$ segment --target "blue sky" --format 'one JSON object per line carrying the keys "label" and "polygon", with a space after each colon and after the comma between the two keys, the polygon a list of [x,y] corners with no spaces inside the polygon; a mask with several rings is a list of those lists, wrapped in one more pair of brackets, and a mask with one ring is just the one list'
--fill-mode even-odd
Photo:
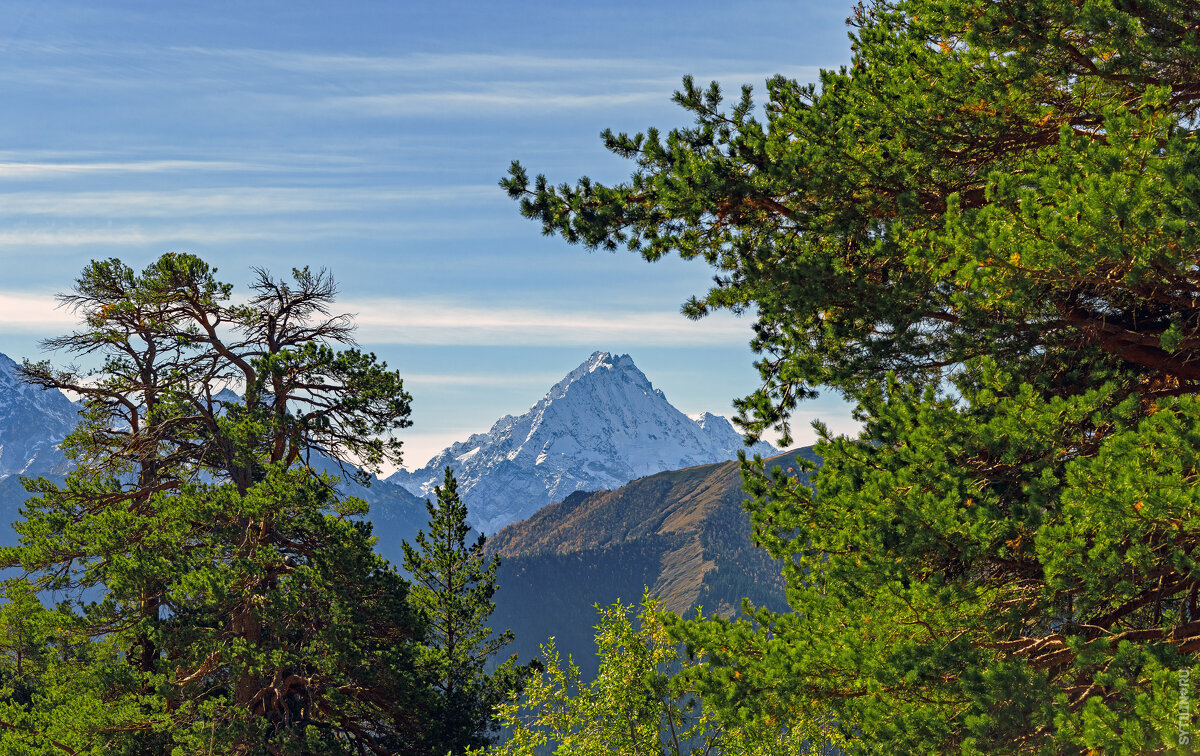
{"label": "blue sky", "polygon": [[[38,339],[70,329],[70,315],[54,309],[53,293],[65,290],[88,259],[115,257],[139,267],[166,251],[192,251],[218,266],[225,279],[240,284],[255,264],[285,274],[294,266],[328,267],[340,283],[342,309],[359,315],[359,340],[404,374],[414,398],[414,427],[405,432],[408,466],[419,465],[439,449],[533,404],[553,382],[597,349],[628,354],[683,411],[730,413],[730,400],[755,389],[749,320],[720,315],[694,324],[678,314],[679,304],[708,285],[712,273],[701,263],[672,259],[649,264],[631,254],[590,252],[541,235],[496,185],[513,158],[559,182],[585,175],[610,182],[627,176],[633,166],[605,152],[597,136],[604,127],[627,131],[686,124],[685,115],[669,101],[683,74],[721,82],[730,93],[779,73],[806,81],[850,59],[844,23],[850,4],[819,2],[338,2],[66,2],[0,2],[0,351],[14,357],[39,356]],[[828,396],[801,409],[797,423],[803,443],[812,417],[849,429],[847,407]]]}

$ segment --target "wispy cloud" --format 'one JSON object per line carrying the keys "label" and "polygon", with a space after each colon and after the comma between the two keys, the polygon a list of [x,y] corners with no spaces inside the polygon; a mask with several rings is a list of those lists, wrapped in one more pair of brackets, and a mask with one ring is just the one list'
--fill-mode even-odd
{"label": "wispy cloud", "polygon": [[182,160],[144,160],[136,161],[56,162],[0,162],[0,179],[16,179],[25,180],[60,176],[65,177],[74,177],[82,174],[131,173],[143,174],[206,171],[212,172],[252,170],[256,167],[241,162]]}
{"label": "wispy cloud", "polygon": [[598,343],[613,343],[625,345],[743,345],[751,337],[749,321],[722,313],[695,323],[672,311],[653,311],[571,310],[500,306],[469,306],[441,300],[406,300],[376,299],[344,302],[344,309],[357,312],[358,339],[369,344],[516,345],[571,346],[590,347]]}
{"label": "wispy cloud", "polygon": [[527,374],[496,374],[492,373],[476,374],[445,374],[411,373],[404,372],[402,375],[406,384],[426,390],[439,387],[452,389],[477,388],[483,387],[492,388],[524,388],[545,385],[547,388],[562,377],[551,373]]}
{"label": "wispy cloud", "polygon": [[250,215],[377,210],[412,204],[436,203],[442,206],[468,204],[489,201],[499,204],[504,201],[503,193],[493,185],[469,185],[432,187],[406,190],[330,187],[302,188],[274,187],[238,187],[153,191],[63,192],[0,192],[0,216],[19,215],[43,215],[69,217],[135,217],[146,218],[221,215]]}
{"label": "wispy cloud", "polygon": [[156,228],[130,227],[86,227],[0,230],[0,248],[95,246],[140,246],[179,242],[214,244],[251,240],[274,240],[315,236],[315,234],[304,234],[294,229],[289,232],[283,229],[270,230],[246,226],[181,226],[173,223],[170,227]]}
{"label": "wispy cloud", "polygon": [[783,68],[764,60],[757,70],[745,60],[706,59],[698,63],[694,57],[576,57],[519,52],[510,54],[450,53],[446,54],[364,55],[244,48],[181,47],[89,47],[81,60],[78,49],[51,47],[31,49],[32,61],[0,73],[0,78],[27,85],[35,79],[41,87],[129,95],[132,81],[135,93],[159,92],[168,99],[210,100],[223,103],[219,110],[233,114],[278,112],[335,114],[345,117],[398,117],[475,112],[523,114],[572,110],[590,110],[656,103],[667,105],[683,74],[693,74],[701,83],[716,79],[732,91],[742,83],[760,84],[778,72],[808,81],[817,79],[817,66]]}
{"label": "wispy cloud", "polygon": [[529,71],[564,73],[622,71],[637,74],[679,66],[663,59],[618,57],[581,57],[549,56],[525,53],[500,54],[456,53],[441,54],[417,53],[402,56],[338,54],[239,48],[174,47],[168,51],[190,60],[200,56],[236,62],[243,65],[312,74],[362,74],[395,75],[417,73],[446,73],[484,71],[498,72]]}
{"label": "wispy cloud", "polygon": [[552,88],[534,89],[526,88],[519,91],[460,92],[456,91],[412,93],[393,93],[335,97],[307,104],[341,112],[353,111],[365,115],[390,116],[423,115],[468,112],[510,112],[527,114],[531,111],[613,108],[638,103],[660,101],[664,99],[662,89],[647,89],[643,91],[621,91],[606,93],[580,93],[556,91]]}
{"label": "wispy cloud", "polygon": [[0,251],[56,247],[107,246],[143,247],[169,244],[190,245],[218,245],[239,242],[283,242],[329,240],[389,240],[402,239],[408,242],[443,239],[450,235],[459,240],[494,241],[501,237],[493,220],[486,217],[459,218],[443,213],[439,218],[395,220],[365,220],[354,217],[336,216],[326,220],[304,216],[242,222],[181,222],[175,217],[159,223],[131,221],[126,224],[106,224],[88,225],[75,223],[61,227],[52,224],[47,227],[0,228]]}
{"label": "wispy cloud", "polygon": [[[578,346],[589,349],[600,343],[618,344],[623,347],[643,345],[743,345],[751,338],[749,321],[721,313],[693,323],[674,311],[623,311],[542,309],[521,307],[460,305],[442,300],[416,299],[369,299],[343,301],[338,309],[356,313],[357,337],[363,344],[551,346]],[[34,294],[0,290],[0,329],[15,333],[58,333],[76,326],[78,320],[70,311],[60,308],[53,294]],[[521,386],[530,382],[553,382],[553,376],[507,375],[503,376],[416,374],[405,376],[411,382],[427,385],[492,386]]]}
{"label": "wispy cloud", "polygon": [[336,54],[254,49],[178,47],[169,49],[193,62],[197,56],[230,61],[263,69],[272,69],[306,74],[391,77],[415,74],[426,75],[484,74],[488,79],[510,77],[515,74],[535,75],[541,78],[592,76],[602,80],[615,77],[644,83],[679,82],[683,74],[690,73],[702,81],[713,79],[727,84],[758,81],[776,74],[807,80],[816,80],[820,66],[783,66],[764,60],[759,69],[747,68],[745,59],[732,60],[659,57],[574,57],[517,52],[505,54],[485,54],[469,52],[435,54],[421,53],[400,56]]}
{"label": "wispy cloud", "polygon": [[[747,68],[747,59],[706,58],[700,62],[693,56],[553,55],[524,51],[501,53],[458,52],[438,53],[417,52],[401,55],[373,55],[320,51],[190,45],[104,45],[89,41],[88,45],[23,43],[17,45],[25,59],[42,71],[66,77],[106,68],[127,69],[137,60],[136,70],[142,80],[163,68],[150,62],[174,62],[168,69],[175,78],[187,72],[209,81],[236,76],[245,80],[250,73],[260,74],[271,71],[356,80],[419,74],[424,77],[463,74],[511,75],[517,73],[559,76],[597,75],[631,77],[675,76],[679,71],[711,76],[710,71],[730,71],[734,77],[748,70],[751,76],[796,71],[816,71],[815,66],[789,66],[781,70],[777,61],[763,59],[760,72]],[[89,62],[85,68],[70,64],[81,59]]]}
{"label": "wispy cloud", "polygon": [[47,293],[43,294],[11,292],[0,292],[0,332],[45,335],[57,334],[73,328],[77,323],[77,317],[67,309],[60,307],[54,295]]}

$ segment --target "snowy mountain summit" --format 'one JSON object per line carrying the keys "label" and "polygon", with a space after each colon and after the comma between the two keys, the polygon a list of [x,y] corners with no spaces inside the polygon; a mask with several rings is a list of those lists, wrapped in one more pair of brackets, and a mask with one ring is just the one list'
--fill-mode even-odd
{"label": "snowy mountain summit", "polygon": [[16,362],[0,353],[0,479],[15,474],[33,476],[64,471],[67,465],[66,458],[57,447],[66,435],[73,430],[77,422],[77,407],[59,391],[48,391],[25,382],[18,376]]}
{"label": "snowy mountain summit", "polygon": [[473,527],[489,534],[579,490],[612,489],[653,473],[733,459],[742,448],[749,454],[774,454],[776,450],[764,441],[748,448],[726,418],[706,412],[691,419],[675,408],[626,355],[596,352],[559,382],[525,414],[500,418],[487,433],[476,434],[447,448],[414,473],[402,470],[387,479],[422,497],[433,497],[433,487],[441,483],[446,466],[453,469]]}

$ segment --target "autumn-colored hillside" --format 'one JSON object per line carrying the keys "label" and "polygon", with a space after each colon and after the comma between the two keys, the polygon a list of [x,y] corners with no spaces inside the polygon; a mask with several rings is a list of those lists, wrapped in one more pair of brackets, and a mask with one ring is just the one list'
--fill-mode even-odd
{"label": "autumn-colored hillside", "polygon": [[[560,651],[573,654],[585,673],[594,668],[592,627],[595,623],[595,604],[606,605],[616,600],[637,602],[646,586],[669,610],[685,615],[699,608],[706,614],[729,616],[739,611],[744,596],[756,604],[784,608],[779,565],[751,542],[750,521],[742,506],[743,496],[738,462],[734,461],[660,473],[634,481],[614,491],[578,492],[493,535],[486,548],[502,558],[493,627],[514,629],[517,637],[516,650],[523,659],[536,654],[540,644],[553,635]],[[769,459],[767,464],[796,469],[796,456],[816,460],[810,447]]]}

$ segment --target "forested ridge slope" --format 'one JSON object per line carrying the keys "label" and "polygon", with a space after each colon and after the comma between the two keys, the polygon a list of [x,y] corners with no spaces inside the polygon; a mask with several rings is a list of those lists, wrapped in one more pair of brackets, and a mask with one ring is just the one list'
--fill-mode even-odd
{"label": "forested ridge slope", "polygon": [[[592,629],[597,617],[593,604],[607,605],[618,599],[636,603],[645,587],[670,610],[685,616],[699,607],[707,615],[729,616],[739,611],[744,596],[757,605],[782,608],[784,603],[780,565],[752,543],[750,519],[744,509],[739,462],[733,461],[659,473],[638,479],[614,491],[578,492],[544,508],[530,518],[502,529],[487,542],[487,550],[502,557],[493,626],[515,630],[515,649],[522,659],[532,657],[551,634],[561,652],[573,654],[586,673],[595,669]],[[765,464],[799,473],[796,457],[817,460],[810,447],[770,458]]]}

